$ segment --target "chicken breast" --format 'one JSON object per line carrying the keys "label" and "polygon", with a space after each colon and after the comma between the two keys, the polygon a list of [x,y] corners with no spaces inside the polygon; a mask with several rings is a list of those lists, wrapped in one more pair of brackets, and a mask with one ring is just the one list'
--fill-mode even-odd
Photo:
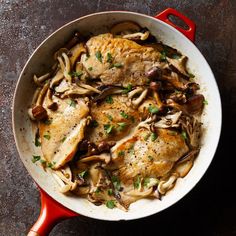
{"label": "chicken breast", "polygon": [[[56,111],[47,110],[48,114],[48,118],[47,122],[39,122],[39,132],[41,139],[41,147],[44,157],[48,162],[52,163],[53,168],[57,169],[65,164],[72,159],[74,155],[77,150],[77,146],[80,141],[84,138],[84,131],[86,126],[89,110],[88,106],[84,103],[83,99],[69,100],[71,99],[61,99],[54,97],[53,101],[58,103],[60,108]],[[47,96],[43,105],[45,108],[50,102]]]}
{"label": "chicken breast", "polygon": [[161,54],[153,48],[151,47],[142,46],[130,40],[122,38],[114,38],[112,34],[107,33],[92,37],[87,41],[86,46],[89,53],[89,58],[84,53],[81,58],[81,61],[88,72],[92,78],[100,78],[104,84],[108,85],[111,84],[115,85],[116,84],[127,86],[128,84],[132,84],[132,86],[139,85],[143,85],[147,83],[148,79],[146,76],[146,72],[154,66],[164,67],[167,63],[161,63],[160,58]]}
{"label": "chicken breast", "polygon": [[139,175],[144,178],[147,177],[153,177],[157,178],[166,175],[172,168],[175,162],[180,159],[183,155],[187,153],[189,149],[184,140],[181,136],[181,134],[165,129],[158,129],[157,133],[152,133],[146,129],[142,128],[137,130],[132,137],[125,141],[120,143],[113,147],[112,152],[112,157],[113,161],[119,170],[119,174],[120,178],[123,183],[133,183],[134,178]]}
{"label": "chicken breast", "polygon": [[96,104],[92,104],[91,109],[91,114],[93,121],[94,119],[95,125],[92,121],[92,127],[89,128],[88,132],[86,132],[86,138],[97,145],[103,141],[116,141],[123,138],[129,133],[132,128],[136,126],[139,120],[139,115],[138,111],[133,109],[129,106],[127,106],[128,100],[128,96],[117,95],[113,95],[109,97],[111,98],[110,103],[106,101],[106,100],[100,103]]}

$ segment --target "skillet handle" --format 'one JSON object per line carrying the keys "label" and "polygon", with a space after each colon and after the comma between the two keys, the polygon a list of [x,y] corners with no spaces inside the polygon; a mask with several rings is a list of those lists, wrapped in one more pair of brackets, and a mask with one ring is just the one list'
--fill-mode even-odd
{"label": "skillet handle", "polygon": [[41,210],[38,219],[31,229],[27,236],[47,236],[55,225],[60,221],[65,219],[68,218],[78,216],[78,214],[66,208],[57,202],[41,189],[40,188],[41,202]]}
{"label": "skillet handle", "polygon": [[[167,9],[155,16],[155,18],[159,19],[159,20],[163,21],[168,24],[175,28],[182,33],[190,40],[193,42],[194,42],[195,36],[196,26],[194,22],[176,10],[171,8],[167,8]],[[184,21],[188,28],[187,30],[183,29],[183,28],[176,25],[167,18],[171,15],[175,16],[179,18],[183,21]]]}

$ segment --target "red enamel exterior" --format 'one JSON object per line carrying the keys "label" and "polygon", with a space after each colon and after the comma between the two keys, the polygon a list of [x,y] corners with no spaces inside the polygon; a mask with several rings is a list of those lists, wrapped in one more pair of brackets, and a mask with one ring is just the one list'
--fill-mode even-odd
{"label": "red enamel exterior", "polygon": [[[176,10],[171,8],[167,8],[167,9],[155,16],[155,18],[156,18],[170,25],[182,33],[190,40],[193,42],[195,38],[195,36],[196,26],[194,22]],[[174,24],[170,21],[168,17],[171,15],[175,16],[177,17],[184,21],[185,23],[189,28],[186,30]]]}
{"label": "red enamel exterior", "polygon": [[31,229],[32,230],[29,231],[37,233],[34,235],[44,236],[48,235],[55,224],[64,219],[73,217],[78,216],[80,216],[78,214],[66,208],[52,198],[46,193],[41,189],[40,188],[41,206],[41,210],[38,219]]}
{"label": "red enamel exterior", "polygon": [[[41,200],[41,211],[38,219],[31,229],[29,235],[45,236],[49,234],[54,225],[60,221],[67,218],[79,216],[78,214],[66,208],[57,202],[41,189],[40,188]],[[182,33],[189,39],[194,42],[196,26],[194,22],[174,9],[170,8],[168,8],[159,14],[154,17],[170,25],[175,28]],[[167,17],[171,15],[173,15],[180,18],[182,20],[188,25],[189,29],[187,30],[173,24]]]}

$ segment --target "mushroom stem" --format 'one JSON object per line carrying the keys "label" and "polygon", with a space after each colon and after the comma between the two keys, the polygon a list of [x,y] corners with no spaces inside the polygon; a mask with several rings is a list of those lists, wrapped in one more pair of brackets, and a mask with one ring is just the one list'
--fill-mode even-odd
{"label": "mushroom stem", "polygon": [[51,73],[47,73],[43,75],[39,77],[38,78],[35,74],[33,77],[34,81],[37,85],[41,87],[42,85],[43,87],[43,82],[49,78],[50,74]]}

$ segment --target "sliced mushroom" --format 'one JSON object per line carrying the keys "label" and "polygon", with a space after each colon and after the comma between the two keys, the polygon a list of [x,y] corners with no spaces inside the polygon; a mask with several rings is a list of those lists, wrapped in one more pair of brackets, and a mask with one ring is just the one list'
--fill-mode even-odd
{"label": "sliced mushroom", "polygon": [[83,44],[84,43],[80,43],[76,44],[73,48],[72,47],[70,51],[71,55],[70,58],[71,68],[73,68],[75,64],[75,63],[78,59],[82,53],[86,53],[86,50]]}
{"label": "sliced mushroom", "polygon": [[34,119],[32,120],[38,120],[36,121],[44,120],[48,117],[47,112],[45,108],[42,107],[44,106],[38,105],[37,105],[33,107],[31,111],[32,111],[32,116]]}
{"label": "sliced mushroom", "polygon": [[84,162],[97,161],[104,161],[107,165],[111,160],[111,156],[109,152],[109,154],[107,153],[103,153],[99,155],[97,155],[89,156],[81,159],[80,162]]}
{"label": "sliced mushroom", "polygon": [[125,193],[126,195],[134,197],[138,197],[141,198],[149,196],[151,194],[153,190],[153,188],[149,188],[143,191],[140,191],[137,189],[132,190]]}
{"label": "sliced mushroom", "polygon": [[140,40],[142,41],[148,39],[149,35],[150,35],[149,31],[147,31],[143,33],[141,32],[140,32],[129,34],[124,35],[123,38],[135,41]]}
{"label": "sliced mushroom", "polygon": [[62,57],[63,52],[64,53],[66,54],[70,51],[66,48],[60,48],[59,50],[54,53],[54,58],[56,61],[58,57]]}
{"label": "sliced mushroom", "polygon": [[80,41],[82,37],[80,33],[79,32],[75,32],[73,36],[68,42],[65,46],[66,49],[67,47],[68,51],[70,49],[78,43],[80,42],[78,41]]}
{"label": "sliced mushroom", "polygon": [[178,122],[180,117],[182,113],[180,110],[179,112],[173,113],[175,114],[170,114],[166,116],[161,118],[161,120],[160,120],[153,125],[157,128],[162,128],[179,127],[179,123]]}
{"label": "sliced mushroom", "polygon": [[38,78],[35,74],[33,77],[34,81],[37,85],[41,87],[42,85],[43,87],[43,83],[49,78],[50,74],[51,73],[47,73],[43,75],[39,77]]}
{"label": "sliced mushroom", "polygon": [[101,101],[107,97],[108,96],[114,94],[119,94],[123,92],[123,91],[120,87],[114,86],[106,86],[101,92],[100,94],[95,97],[94,96],[93,102],[97,102]]}
{"label": "sliced mushroom", "polygon": [[167,61],[173,66],[182,74],[188,77],[189,77],[189,75],[187,71],[186,70],[186,65],[188,58],[185,56],[181,56],[181,57],[177,59],[167,58]]}
{"label": "sliced mushroom", "polygon": [[122,22],[115,25],[111,28],[111,32],[113,35],[117,35],[128,34],[138,32],[141,30],[141,27],[137,24],[133,22],[129,21],[125,22]]}
{"label": "sliced mushroom", "polygon": [[43,101],[49,87],[49,82],[46,82],[43,87],[39,93],[36,103],[36,105],[42,105]]}
{"label": "sliced mushroom", "polygon": [[165,194],[166,192],[172,188],[173,188],[174,184],[178,177],[178,175],[176,174],[171,175],[167,180],[164,180],[160,181],[159,185],[158,186],[158,190],[161,194]]}

